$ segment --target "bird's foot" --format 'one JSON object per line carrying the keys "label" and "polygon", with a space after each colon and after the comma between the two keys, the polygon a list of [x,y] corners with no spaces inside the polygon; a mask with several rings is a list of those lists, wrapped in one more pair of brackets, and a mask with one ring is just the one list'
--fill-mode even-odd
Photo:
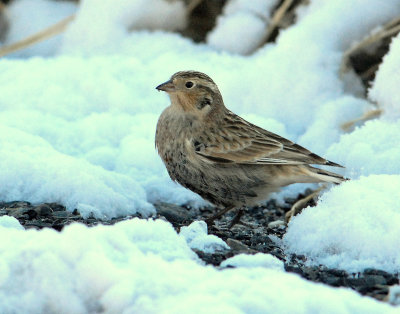
{"label": "bird's foot", "polygon": [[223,215],[235,207],[233,206],[229,206],[221,210],[215,214],[210,217],[208,217],[205,221],[208,227],[208,228],[213,227],[214,223],[215,220],[219,218]]}
{"label": "bird's foot", "polygon": [[219,223],[217,227],[215,227],[219,230],[228,230],[232,229],[235,225],[240,225],[245,226],[249,228],[255,228],[255,226],[244,222],[241,219],[244,213],[245,207],[241,207],[243,208],[239,208],[236,214],[231,221],[224,223]]}
{"label": "bird's foot", "polygon": [[230,229],[237,224],[243,223],[240,221],[242,220],[240,220],[243,215],[244,211],[243,208],[239,208],[236,214],[233,219],[232,219],[228,225],[229,230]]}

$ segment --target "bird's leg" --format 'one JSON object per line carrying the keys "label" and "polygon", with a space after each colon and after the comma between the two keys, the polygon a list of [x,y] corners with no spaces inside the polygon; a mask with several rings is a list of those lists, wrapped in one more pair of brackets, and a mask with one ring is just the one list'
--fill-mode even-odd
{"label": "bird's leg", "polygon": [[295,203],[293,205],[289,211],[285,214],[285,220],[287,223],[296,215],[301,212],[301,210],[305,208],[306,204],[312,199],[320,194],[321,191],[327,188],[327,185],[323,185],[317,189],[307,196],[299,200]]}
{"label": "bird's leg", "polygon": [[236,206],[228,206],[226,207],[212,216],[206,219],[205,221],[209,227],[213,225],[214,220],[219,218],[226,213],[235,207]]}
{"label": "bird's leg", "polygon": [[240,219],[242,216],[244,212],[244,207],[240,207],[242,208],[239,208],[236,214],[229,224],[228,225],[228,229],[230,229],[235,225],[239,223],[240,223]]}

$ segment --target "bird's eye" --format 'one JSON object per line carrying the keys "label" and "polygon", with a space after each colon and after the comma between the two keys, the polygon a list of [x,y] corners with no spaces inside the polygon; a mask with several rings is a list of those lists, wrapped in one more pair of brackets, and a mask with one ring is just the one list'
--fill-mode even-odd
{"label": "bird's eye", "polygon": [[188,88],[192,88],[194,86],[193,82],[189,81],[185,83],[185,86]]}

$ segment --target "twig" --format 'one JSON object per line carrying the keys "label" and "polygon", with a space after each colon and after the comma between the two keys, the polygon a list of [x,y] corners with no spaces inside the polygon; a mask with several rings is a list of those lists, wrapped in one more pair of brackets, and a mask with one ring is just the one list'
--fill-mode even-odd
{"label": "twig", "polygon": [[187,16],[191,16],[190,15],[195,8],[200,5],[203,1],[204,0],[191,0],[187,6]]}
{"label": "twig", "polygon": [[397,18],[396,18],[387,23],[384,27],[384,28],[388,29],[393,27],[400,23],[400,17],[399,17]]}
{"label": "twig", "polygon": [[342,130],[347,131],[349,131],[356,123],[360,122],[364,122],[371,119],[379,117],[383,111],[382,109],[373,109],[375,110],[371,110],[365,113],[360,117],[342,124],[341,126]]}
{"label": "twig", "polygon": [[24,39],[10,45],[0,48],[0,58],[6,55],[19,50],[25,48],[34,44],[45,40],[51,37],[63,32],[68,24],[75,18],[75,14],[70,16],[51,26],[30,36],[29,36]]}
{"label": "twig", "polygon": [[348,63],[351,55],[353,55],[355,52],[365,48],[385,38],[391,37],[400,31],[400,18],[396,18],[385,25],[382,30],[378,32],[373,34],[361,41],[356,45],[352,47],[345,52],[343,56],[342,63],[340,68],[342,73],[346,72],[346,68],[348,67]]}
{"label": "twig", "polygon": [[285,220],[287,223],[296,215],[301,212],[302,208],[303,210],[307,204],[310,200],[314,199],[314,197],[318,196],[321,191],[327,188],[327,187],[324,183],[323,185],[313,192],[307,196],[297,201],[285,215]]}
{"label": "twig", "polygon": [[294,0],[284,0],[284,1],[281,5],[275,12],[268,26],[266,34],[265,33],[262,43],[268,42],[272,34],[277,27],[289,8],[292,4]]}
{"label": "twig", "polygon": [[380,65],[381,64],[375,64],[365,71],[360,74],[361,79],[363,80],[367,80],[371,78],[373,74],[377,71]]}

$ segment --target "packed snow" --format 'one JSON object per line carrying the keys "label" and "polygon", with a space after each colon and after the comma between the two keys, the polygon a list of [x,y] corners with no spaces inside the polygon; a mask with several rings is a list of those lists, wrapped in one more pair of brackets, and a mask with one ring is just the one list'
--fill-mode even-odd
{"label": "packed snow", "polygon": [[[159,114],[168,104],[169,98],[153,89],[178,70],[193,69],[208,73],[219,86],[227,107],[252,122],[288,138],[347,168],[335,170],[353,180],[327,190],[316,207],[306,209],[292,220],[283,242],[288,253],[304,254],[310,264],[321,264],[350,271],[373,267],[393,272],[400,271],[399,240],[400,209],[398,205],[400,186],[400,108],[398,95],[400,46],[400,35],[394,39],[369,92],[369,97],[385,110],[382,117],[358,126],[350,133],[344,133],[339,126],[375,107],[370,101],[360,97],[360,82],[350,73],[344,78],[339,72],[344,51],[378,27],[400,14],[399,1],[330,1],[314,0],[297,11],[297,23],[280,33],[276,43],[267,44],[250,57],[238,55],[259,37],[259,17],[241,9],[223,14],[234,16],[233,21],[217,24],[220,38],[230,38],[232,25],[249,19],[251,43],[241,40],[230,42],[231,47],[196,44],[180,35],[162,31],[181,29],[186,23],[185,9],[181,2],[153,0],[154,11],[147,11],[142,1],[80,1],[80,5],[42,0],[15,0],[7,13],[13,19],[6,43],[11,43],[76,12],[76,18],[63,35],[0,59],[0,201],[60,202],[71,211],[76,208],[86,217],[90,215],[103,219],[138,213],[148,217],[155,213],[154,203],[161,201],[198,207],[206,204],[200,197],[172,182],[154,149],[154,131]],[[344,289],[335,289],[308,282],[294,275],[283,272],[270,256],[236,257],[225,262],[237,267],[220,270],[202,264],[191,249],[208,250],[227,248],[222,240],[208,235],[203,223],[197,222],[177,234],[169,224],[162,221],[134,220],[119,223],[111,227],[72,225],[60,233],[50,230],[24,231],[14,218],[2,217],[0,223],[1,242],[0,289],[0,312],[108,312],[176,312],[191,309],[206,313],[276,312],[389,313],[396,309]],[[281,198],[301,192],[307,185],[294,185],[280,193]],[[164,9],[177,14],[175,19],[156,19]]]}

